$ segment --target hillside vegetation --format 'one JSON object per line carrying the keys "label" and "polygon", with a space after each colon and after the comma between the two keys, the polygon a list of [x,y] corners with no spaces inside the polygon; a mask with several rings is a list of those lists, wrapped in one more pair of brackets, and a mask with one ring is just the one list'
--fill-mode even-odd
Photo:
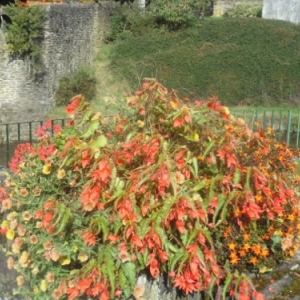
{"label": "hillside vegetation", "polygon": [[287,22],[254,18],[208,18],[201,21],[199,25],[174,32],[161,29],[151,29],[139,30],[137,35],[134,31],[124,32],[121,36],[112,46],[110,67],[116,79],[125,79],[133,90],[137,88],[143,77],[155,77],[169,88],[177,88],[184,95],[205,98],[214,95],[219,96],[223,103],[230,105],[297,106],[300,93],[300,34],[299,27]]}

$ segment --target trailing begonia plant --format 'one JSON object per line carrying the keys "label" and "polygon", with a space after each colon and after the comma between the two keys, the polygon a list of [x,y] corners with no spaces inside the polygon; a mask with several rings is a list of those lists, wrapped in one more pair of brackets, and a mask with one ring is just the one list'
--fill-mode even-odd
{"label": "trailing begonia plant", "polygon": [[11,164],[12,174],[1,191],[2,211],[6,216],[1,225],[1,232],[12,242],[8,252],[8,267],[19,271],[17,279],[20,294],[26,299],[78,299],[89,297],[102,300],[133,297],[143,300],[143,287],[136,285],[138,275],[147,272],[155,279],[167,273],[172,285],[187,294],[202,291],[214,298],[217,294],[225,299],[229,296],[244,300],[263,299],[263,295],[257,292],[248,275],[248,271],[263,272],[284,259],[293,257],[298,249],[298,238],[300,230],[297,165],[294,151],[274,139],[272,130],[252,132],[242,119],[235,119],[216,98],[191,103],[188,99],[180,99],[174,90],[170,92],[154,79],[149,79],[135,95],[128,97],[124,115],[108,118],[100,112],[93,112],[81,95],[74,97],[67,108],[71,121],[65,129],[53,128],[49,122],[38,131],[39,143],[19,145]]}

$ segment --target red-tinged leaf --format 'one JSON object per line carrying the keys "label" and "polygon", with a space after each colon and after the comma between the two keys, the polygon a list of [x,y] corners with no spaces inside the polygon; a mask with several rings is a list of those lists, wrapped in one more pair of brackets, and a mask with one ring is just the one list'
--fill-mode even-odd
{"label": "red-tinged leaf", "polygon": [[238,162],[237,158],[233,155],[232,156],[229,152],[228,154],[227,152],[226,157],[228,169],[229,168],[237,166]]}
{"label": "red-tinged leaf", "polygon": [[108,235],[107,239],[109,240],[111,244],[117,243],[120,239],[121,236],[112,235]]}
{"label": "red-tinged leaf", "polygon": [[77,288],[68,288],[67,292],[69,295],[68,300],[72,300],[76,299],[79,295],[80,294],[80,290]]}
{"label": "red-tinged leaf", "polygon": [[132,236],[131,240],[134,245],[138,247],[142,247],[141,248],[144,246],[142,241],[137,235],[133,235],[135,236]]}
{"label": "red-tinged leaf", "polygon": [[188,253],[192,254],[190,255],[194,255],[196,254],[199,247],[198,244],[193,244],[191,245],[190,245],[186,247],[188,251]]}
{"label": "red-tinged leaf", "polygon": [[191,116],[189,112],[186,112],[184,116],[184,119],[186,123],[191,123],[192,121]]}
{"label": "red-tinged leaf", "polygon": [[257,300],[265,300],[266,296],[263,294],[256,291],[254,291],[253,294],[254,299]]}
{"label": "red-tinged leaf", "polygon": [[175,223],[176,228],[177,228],[180,233],[184,233],[186,232],[185,223],[183,221],[179,220],[178,219]]}
{"label": "red-tinged leaf", "polygon": [[93,282],[93,280],[88,278],[87,279],[81,280],[77,285],[80,291],[80,293],[86,292],[84,291],[89,288]]}
{"label": "red-tinged leaf", "polygon": [[243,292],[241,292],[239,296],[239,300],[251,300],[251,297],[247,294]]}
{"label": "red-tinged leaf", "polygon": [[105,289],[101,294],[100,300],[110,300],[110,294],[108,289]]}
{"label": "red-tinged leaf", "polygon": [[169,260],[169,256],[168,252],[162,250],[158,250],[158,254],[161,261],[164,262],[168,261]]}

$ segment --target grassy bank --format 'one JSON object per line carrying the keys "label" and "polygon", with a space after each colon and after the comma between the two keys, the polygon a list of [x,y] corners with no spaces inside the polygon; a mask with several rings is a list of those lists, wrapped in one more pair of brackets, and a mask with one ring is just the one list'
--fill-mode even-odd
{"label": "grassy bank", "polygon": [[125,38],[116,42],[112,48],[110,68],[113,72],[116,80],[125,79],[133,90],[137,88],[143,77],[155,77],[169,88],[176,88],[186,95],[203,98],[216,94],[226,105],[237,105],[284,106],[288,107],[297,106],[300,93],[300,47],[299,49],[300,35],[299,27],[288,22],[246,18],[242,19],[226,18],[211,18],[202,21],[199,26],[171,33],[167,31],[157,30],[145,31],[143,35],[127,34]]}

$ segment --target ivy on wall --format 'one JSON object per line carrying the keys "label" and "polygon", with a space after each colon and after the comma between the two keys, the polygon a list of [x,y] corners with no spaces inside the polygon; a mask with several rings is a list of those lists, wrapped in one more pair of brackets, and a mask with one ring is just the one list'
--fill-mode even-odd
{"label": "ivy on wall", "polygon": [[10,55],[15,58],[28,58],[32,60],[34,64],[35,68],[37,68],[39,64],[41,55],[41,42],[43,38],[43,27],[46,16],[46,12],[44,7],[38,5],[30,6],[12,5],[5,7],[5,13],[12,19],[12,23],[7,25],[5,32],[6,40],[8,47]]}

